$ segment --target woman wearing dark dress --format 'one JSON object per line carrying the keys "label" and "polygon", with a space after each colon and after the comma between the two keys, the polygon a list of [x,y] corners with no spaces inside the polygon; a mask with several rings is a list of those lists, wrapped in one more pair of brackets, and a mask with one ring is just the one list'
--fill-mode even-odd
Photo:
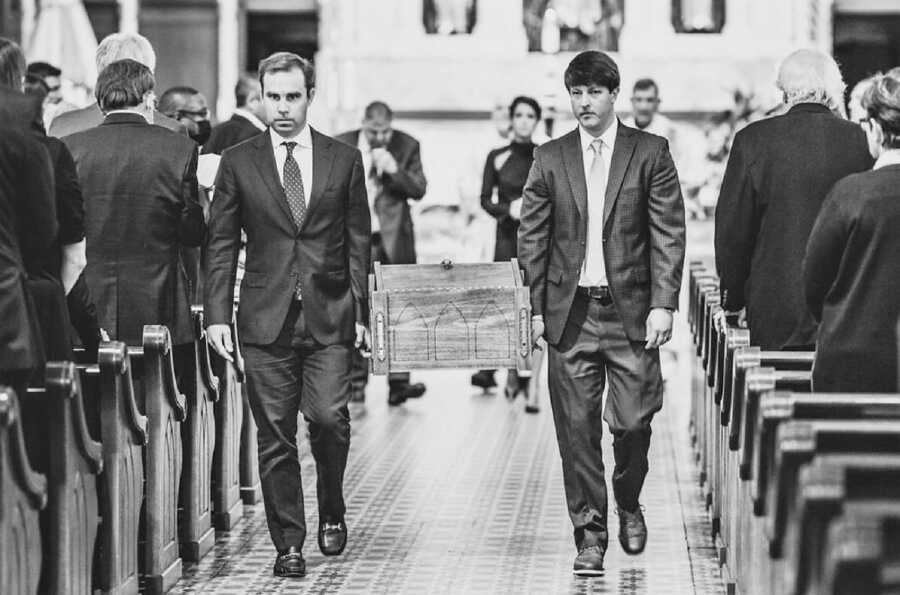
{"label": "woman wearing dark dress", "polygon": [[825,201],[809,238],[804,265],[805,292],[810,311],[820,323],[813,375],[813,389],[818,392],[896,392],[898,388],[898,347],[895,331],[900,313],[900,77],[888,75],[877,77],[861,99],[868,116],[862,122],[875,163],[873,170],[848,176],[836,184]]}
{"label": "woman wearing dark dress", "polygon": [[[512,143],[489,152],[485,165],[481,195],[481,204],[484,210],[497,220],[494,262],[507,261],[517,256],[517,235],[522,199],[522,192],[533,161],[533,153],[536,146],[532,141],[532,137],[541,118],[541,108],[537,101],[529,97],[519,96],[514,99],[509,108]],[[519,377],[515,369],[510,369],[507,377],[506,396],[511,399],[528,388],[528,378]],[[493,370],[482,370],[472,375],[471,384],[486,390],[496,386]]]}

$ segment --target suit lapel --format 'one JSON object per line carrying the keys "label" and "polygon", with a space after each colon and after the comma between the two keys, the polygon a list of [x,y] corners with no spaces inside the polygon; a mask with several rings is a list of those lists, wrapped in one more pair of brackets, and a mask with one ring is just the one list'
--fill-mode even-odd
{"label": "suit lapel", "polygon": [[304,228],[315,213],[323,199],[322,195],[329,181],[333,160],[332,140],[311,128],[313,151],[312,157],[313,173],[313,183],[307,200],[308,208],[304,223]]}
{"label": "suit lapel", "polygon": [[587,206],[587,192],[584,165],[579,134],[577,128],[564,138],[560,146],[564,165],[566,170],[574,200],[582,220],[586,220]]}
{"label": "suit lapel", "polygon": [[283,188],[281,184],[275,160],[269,130],[259,134],[255,143],[257,151],[257,157],[254,162],[262,178],[275,202],[279,205],[287,217],[289,222],[296,227],[293,221],[293,216]]}
{"label": "suit lapel", "polygon": [[619,123],[618,129],[609,172],[604,204],[603,223],[604,229],[617,198],[637,142],[633,130]]}

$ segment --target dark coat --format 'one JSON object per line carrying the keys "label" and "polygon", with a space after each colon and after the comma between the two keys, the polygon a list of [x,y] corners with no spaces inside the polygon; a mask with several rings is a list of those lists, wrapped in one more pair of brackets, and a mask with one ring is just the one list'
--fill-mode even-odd
{"label": "dark coat", "polygon": [[27,271],[37,272],[52,250],[58,227],[56,216],[52,168],[47,150],[26,128],[31,119],[23,116],[21,120],[9,111],[14,104],[25,106],[29,103],[24,97],[11,91],[0,89],[0,104],[4,105],[3,117],[0,121],[0,321],[0,371],[29,370],[41,365],[44,355],[34,305],[26,289]]}
{"label": "dark coat", "polygon": [[[627,335],[631,341],[643,341],[646,335],[646,318],[652,308],[677,309],[685,249],[684,207],[676,170],[665,139],[620,124],[611,160],[602,224],[604,261],[611,294]],[[567,323],[586,254],[587,189],[578,129],[537,148],[533,165],[523,192],[524,200],[518,238],[519,260],[530,286],[533,315],[544,315],[547,341],[558,344]]]}
{"label": "dark coat", "polygon": [[227,149],[253,137],[259,134],[260,130],[252,122],[238,114],[234,114],[229,120],[221,123],[214,127],[208,140],[203,146],[202,151],[203,154],[216,154],[220,155]]}
{"label": "dark coat", "polygon": [[874,171],[852,175],[838,182],[828,196],[811,233],[806,251],[803,277],[807,302],[812,315],[821,322],[813,378],[813,390],[829,392],[898,392],[898,339],[895,335],[900,309],[900,165],[891,165]]}
{"label": "dark coat", "polygon": [[[104,122],[104,116],[96,102],[86,107],[62,113],[56,116],[52,121],[47,135],[60,138],[97,127]],[[179,122],[157,111],[154,115],[154,124],[177,133],[188,136],[187,129]]]}
{"label": "dark coat", "polygon": [[[534,159],[533,155],[536,145],[530,142],[526,143],[513,143],[490,151],[485,162],[480,200],[483,209],[496,219],[496,236],[494,261],[507,261],[517,256],[517,249],[519,220],[512,217],[510,213],[510,206],[513,201],[521,198],[524,185]],[[503,162],[498,168],[498,160]],[[494,201],[496,190],[496,203]]]}
{"label": "dark coat", "polygon": [[86,209],[87,264],[85,278],[96,302],[100,324],[115,339],[131,344],[141,344],[143,325],[162,324],[169,327],[174,344],[188,343],[194,339],[188,284],[183,264],[182,248],[201,245],[205,230],[202,210],[197,199],[197,146],[192,140],[157,126],[149,125],[141,116],[134,114],[111,114],[99,127],[64,138],[76,162]]}
{"label": "dark coat", "polygon": [[299,275],[304,310],[310,334],[323,346],[351,342],[355,335],[355,322],[366,324],[368,317],[368,274],[370,263],[370,217],[366,197],[364,172],[360,152],[312,129],[313,159],[313,182],[309,193],[308,208],[302,228],[297,230],[278,174],[270,135],[268,131],[223,153],[210,212],[209,237],[205,259],[205,308],[207,324],[229,324],[232,319],[234,292],[242,228],[247,236],[245,270],[241,286],[237,323],[241,340],[248,344],[268,345],[275,341],[283,325],[293,299],[296,280]]}
{"label": "dark coat", "polygon": [[[375,212],[378,216],[383,247],[391,264],[414,264],[416,260],[414,229],[408,200],[420,200],[426,194],[427,182],[422,167],[419,142],[411,136],[395,129],[386,148],[398,163],[398,172],[392,175],[385,173],[381,175],[381,185],[382,191],[374,200]],[[360,129],[337,135],[336,139],[357,149]]]}
{"label": "dark coat", "polygon": [[817,104],[795,105],[787,114],[752,123],[736,135],[729,158],[716,210],[715,233],[716,266],[720,280],[724,309],[734,311],[746,308],[752,343],[765,349],[810,346],[815,343],[817,325],[807,310],[802,288],[802,260],[809,233],[828,191],[842,177],[871,168],[872,163],[863,131],[856,125],[832,115],[828,108]]}

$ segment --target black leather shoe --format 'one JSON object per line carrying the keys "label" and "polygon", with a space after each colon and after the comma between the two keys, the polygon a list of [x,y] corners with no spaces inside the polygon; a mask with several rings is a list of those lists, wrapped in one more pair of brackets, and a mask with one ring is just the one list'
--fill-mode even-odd
{"label": "black leather shoe", "polygon": [[647,530],[642,510],[639,505],[634,511],[630,512],[618,506],[619,526],[619,540],[622,547],[625,552],[632,555],[640,554],[645,548],[647,539]]}
{"label": "black leather shoe", "polygon": [[414,384],[407,384],[394,387],[390,387],[388,401],[389,405],[399,405],[410,399],[419,398],[425,393],[426,389],[425,385],[422,383],[416,383]]}
{"label": "black leather shoe", "polygon": [[595,576],[604,576],[603,562],[605,551],[600,545],[590,545],[581,547],[578,554],[575,559],[573,569],[573,573],[578,576],[584,576],[588,577]]}
{"label": "black leather shoe", "polygon": [[477,372],[471,376],[471,385],[487,390],[497,386],[496,382],[494,378],[494,373],[491,371],[482,370],[482,371]]}
{"label": "black leather shoe", "polygon": [[294,578],[304,577],[306,572],[306,565],[300,547],[293,546],[283,552],[279,552],[274,565],[273,574],[279,577],[296,577]]}
{"label": "black leather shoe", "polygon": [[339,555],[344,551],[347,541],[347,527],[345,521],[341,520],[336,522],[320,521],[318,532],[318,544],[321,552],[327,556],[335,556]]}

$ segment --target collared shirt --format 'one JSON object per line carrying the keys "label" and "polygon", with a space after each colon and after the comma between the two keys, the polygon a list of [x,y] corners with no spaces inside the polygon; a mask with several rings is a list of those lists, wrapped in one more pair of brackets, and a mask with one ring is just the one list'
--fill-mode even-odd
{"label": "collared shirt", "polygon": [[660,136],[668,140],[672,143],[674,135],[674,126],[671,120],[665,116],[657,113],[653,117],[648,125],[644,128],[640,128],[636,123],[633,115],[625,117],[621,122],[626,126],[632,127],[653,134]]}
{"label": "collared shirt", "polygon": [[274,153],[279,180],[283,187],[284,166],[287,156],[287,149],[283,143],[288,142],[297,142],[292,154],[299,166],[303,183],[304,197],[308,207],[311,202],[311,190],[313,186],[313,158],[312,154],[313,150],[311,132],[308,123],[296,136],[289,138],[284,138],[272,129],[269,131]]}
{"label": "collared shirt", "polygon": [[372,233],[380,232],[380,222],[377,214],[375,210],[375,201],[381,190],[380,171],[376,171],[376,176],[369,175],[372,167],[372,149],[364,131],[360,130],[358,137],[358,143],[357,147],[362,155],[368,200],[370,210],[371,226]]}
{"label": "collared shirt", "polygon": [[[602,239],[603,229],[603,216],[606,188],[608,181],[610,166],[618,129],[618,119],[614,118],[612,124],[600,136],[602,147],[600,154],[606,174],[602,188],[589,188],[588,194],[586,227],[587,231],[585,257],[578,285],[587,286],[597,286],[608,285],[603,253]],[[586,183],[590,183],[590,174],[595,155],[594,149],[590,146],[596,139],[579,125],[579,132]]]}
{"label": "collared shirt", "polygon": [[873,170],[877,170],[884,167],[892,165],[900,165],[900,149],[892,149],[884,151],[876,161],[873,167]]}
{"label": "collared shirt", "polygon": [[265,131],[267,127],[265,123],[260,120],[256,115],[249,111],[242,108],[236,108],[233,113],[247,120],[257,128],[261,131]]}
{"label": "collared shirt", "polygon": [[110,115],[115,114],[122,114],[137,115],[142,117],[146,121],[151,124],[153,123],[143,111],[127,109],[119,109],[115,110],[112,110],[104,114],[104,118]]}

